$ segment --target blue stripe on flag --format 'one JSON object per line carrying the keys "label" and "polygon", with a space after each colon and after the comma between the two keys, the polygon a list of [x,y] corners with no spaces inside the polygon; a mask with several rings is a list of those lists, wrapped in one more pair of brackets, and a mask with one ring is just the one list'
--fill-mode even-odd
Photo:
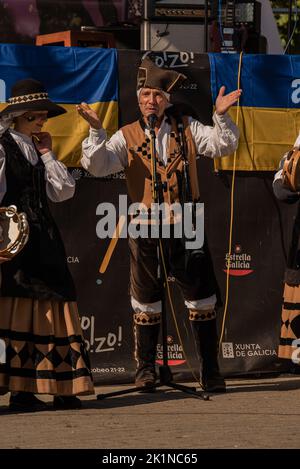
{"label": "blue stripe on flag", "polygon": [[[242,106],[261,108],[299,108],[300,96],[300,56],[276,55],[266,55],[262,54],[254,55],[249,54],[242,57],[241,78],[241,86],[243,93],[239,103]],[[226,85],[226,93],[231,91],[237,88],[238,78],[239,54],[214,54],[210,53],[209,56],[211,71],[211,84],[213,100],[215,100],[219,90],[222,85]]]}
{"label": "blue stripe on flag", "polygon": [[0,44],[0,80],[3,80],[6,86],[6,97],[10,96],[10,89],[15,81],[26,78],[31,77],[43,82],[49,93],[50,98],[57,103],[75,104],[84,101],[88,103],[118,101],[118,95],[117,49],[106,49],[71,47],[18,45],[10,44]]}

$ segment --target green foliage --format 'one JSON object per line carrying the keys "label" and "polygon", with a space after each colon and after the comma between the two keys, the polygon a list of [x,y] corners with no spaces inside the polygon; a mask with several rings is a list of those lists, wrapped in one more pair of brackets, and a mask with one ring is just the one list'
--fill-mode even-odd
{"label": "green foliage", "polygon": [[[271,0],[271,4],[274,11],[276,21],[277,21],[278,28],[281,40],[284,48],[286,47],[288,39],[288,13],[276,13],[276,9],[280,8],[284,8],[288,10],[289,6],[289,0]],[[294,11],[297,3],[298,10],[297,17],[298,19],[293,37],[290,43],[290,47],[289,54],[300,54],[300,0],[292,0],[292,7]],[[290,33],[294,32],[293,31],[296,19],[296,16],[293,12],[290,28]]]}

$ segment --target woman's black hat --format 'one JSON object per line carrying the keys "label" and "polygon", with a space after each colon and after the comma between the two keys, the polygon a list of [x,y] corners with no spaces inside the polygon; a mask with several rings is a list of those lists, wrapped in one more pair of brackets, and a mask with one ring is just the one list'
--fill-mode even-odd
{"label": "woman's black hat", "polygon": [[30,110],[35,111],[48,111],[48,118],[57,116],[66,112],[64,108],[56,104],[49,99],[47,91],[42,83],[32,78],[28,78],[16,82],[11,89],[11,97],[7,100],[8,106],[0,112],[0,117],[11,112],[28,111]]}

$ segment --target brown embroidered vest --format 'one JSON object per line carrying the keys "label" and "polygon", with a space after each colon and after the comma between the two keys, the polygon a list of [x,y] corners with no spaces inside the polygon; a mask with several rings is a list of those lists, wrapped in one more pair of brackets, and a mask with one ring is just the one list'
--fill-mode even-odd
{"label": "brown embroidered vest", "polygon": [[[128,160],[128,165],[125,171],[129,196],[132,202],[144,203],[150,209],[152,201],[151,155],[150,150],[150,140],[145,133],[139,120],[121,128],[127,144]],[[160,161],[157,162],[157,172],[161,182],[163,189],[160,202],[164,202],[171,204],[178,202],[182,202],[181,197],[181,189],[183,173],[183,161],[179,141],[177,125],[175,120],[172,116],[170,119],[171,127],[169,142],[167,167]],[[196,149],[188,123],[188,117],[184,116],[183,121],[186,144],[190,170],[190,177],[192,197],[195,202],[199,199],[199,191],[196,160]]]}

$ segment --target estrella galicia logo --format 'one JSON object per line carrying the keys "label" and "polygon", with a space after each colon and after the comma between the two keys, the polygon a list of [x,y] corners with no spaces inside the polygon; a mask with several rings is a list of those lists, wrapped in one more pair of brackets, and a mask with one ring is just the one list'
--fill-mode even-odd
{"label": "estrella galicia logo", "polygon": [[250,274],[254,271],[251,267],[252,259],[250,254],[244,253],[243,254],[241,245],[236,245],[232,254],[227,253],[225,257],[225,267],[223,270],[226,274],[229,267],[229,275],[234,276],[245,276]]}
{"label": "estrella galicia logo", "polygon": [[[167,338],[168,363],[169,366],[175,366],[184,364],[186,360],[185,360],[182,347],[181,345],[175,342],[173,336],[169,335]],[[158,344],[157,347],[156,359],[156,363],[160,365],[163,365],[163,348],[162,344]]]}

